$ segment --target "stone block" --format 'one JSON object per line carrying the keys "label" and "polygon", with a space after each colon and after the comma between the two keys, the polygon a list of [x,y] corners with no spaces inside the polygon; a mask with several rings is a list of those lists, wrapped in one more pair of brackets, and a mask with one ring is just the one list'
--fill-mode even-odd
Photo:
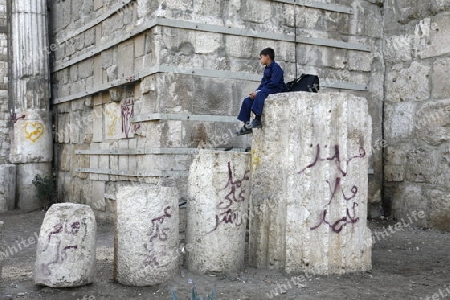
{"label": "stone block", "polygon": [[[95,56],[93,60],[94,60],[93,72],[94,76],[94,85],[97,86],[101,85],[103,83],[102,80],[102,62],[101,55],[96,55],[98,56]],[[96,97],[97,95],[93,96]]]}
{"label": "stone block", "polygon": [[406,155],[407,162],[406,167],[406,179],[409,181],[419,183],[434,183],[436,179],[437,173],[436,174],[438,160],[436,151],[430,151],[430,149],[422,148],[417,148],[409,151]]}
{"label": "stone block", "polygon": [[412,49],[414,38],[410,35],[400,35],[396,36],[389,36],[385,37],[385,44],[384,53],[386,61],[395,62],[395,63],[403,61],[410,61],[412,58]]}
{"label": "stone block", "polygon": [[97,226],[93,211],[86,205],[67,203],[60,204],[53,204],[47,212],[40,230],[39,238],[36,253],[36,262],[34,276],[34,280],[36,284],[52,287],[75,287],[93,283],[95,275],[96,243],[96,234]]}
{"label": "stone block", "polygon": [[385,161],[387,164],[396,165],[404,165],[406,162],[406,151],[405,147],[399,146],[396,147],[392,146],[388,146],[386,149],[385,154]]}
{"label": "stone block", "polygon": [[194,114],[224,115],[233,115],[239,111],[232,104],[234,99],[233,80],[227,79],[221,79],[196,77],[194,79],[194,101],[192,104],[192,109]]}
{"label": "stone block", "polygon": [[78,65],[73,65],[69,67],[70,80],[72,83],[77,81],[78,79]]}
{"label": "stone block", "polygon": [[195,52],[199,54],[210,54],[216,52],[222,45],[222,35],[217,33],[199,32],[201,31],[197,32],[196,31],[195,46]]}
{"label": "stone block", "polygon": [[391,70],[388,70],[386,86],[386,101],[391,102],[416,101],[423,101],[429,99],[430,95],[429,79],[430,71],[430,66],[414,61],[408,68],[401,64],[394,65]]}
{"label": "stone block", "polygon": [[237,58],[243,57],[244,58],[252,58],[253,39],[248,37],[244,37],[231,35],[225,35],[224,39],[225,41],[225,50],[228,56],[234,57]]}
{"label": "stone block", "polygon": [[384,167],[384,171],[385,181],[396,182],[403,181],[405,176],[405,170],[404,172],[405,167],[402,165],[385,165]]}
{"label": "stone block", "polygon": [[[162,74],[156,77],[156,82],[159,105],[159,112],[164,113],[187,113],[192,112],[193,103],[196,99],[194,92],[197,88],[195,84],[196,80],[195,78],[191,76],[177,75],[168,73],[170,74]],[[199,101],[204,100],[204,95],[202,98],[197,100]],[[204,93],[198,93],[202,95]]]}
{"label": "stone block", "polygon": [[363,271],[371,269],[371,233],[366,224],[368,195],[368,159],[371,147],[371,122],[366,99],[343,93],[316,94],[303,92],[272,95],[267,98],[262,118],[263,128],[253,131],[252,152],[252,173],[250,203],[250,233],[249,250],[250,264],[257,267],[280,269],[288,273],[295,272],[307,272],[315,274],[339,274],[356,271]]}
{"label": "stone block", "polygon": [[416,104],[413,102],[404,102],[400,103],[397,103],[393,105],[389,104],[386,104],[385,111],[385,138],[389,143],[393,143],[403,141],[408,141],[411,137],[414,131],[414,115]]}
{"label": "stone block", "polygon": [[390,194],[392,197],[392,215],[396,220],[401,221],[408,222],[409,225],[428,227],[428,218],[424,217],[420,218],[416,217],[414,218],[411,216],[416,216],[420,213],[425,216],[429,215],[428,203],[423,195],[422,189],[422,185],[412,184],[403,184],[395,186],[397,187]]}
{"label": "stone block", "polygon": [[[118,282],[125,285],[138,286],[156,285],[171,279],[176,273],[178,269],[179,249],[179,195],[176,187],[165,187],[157,185],[141,184],[119,186],[117,192],[116,235],[115,278]],[[129,205],[132,199],[133,205]]]}
{"label": "stone block", "polygon": [[84,79],[90,77],[94,75],[94,66],[95,64],[94,59],[90,58],[85,60],[84,60],[78,64],[78,78]]}
{"label": "stone block", "polygon": [[6,212],[8,210],[12,210],[15,208],[16,182],[16,165],[9,164],[0,164],[0,213]]}
{"label": "stone block", "polygon": [[188,202],[187,243],[190,247],[187,260],[189,270],[198,273],[239,271],[244,265],[246,224],[248,216],[248,204],[250,169],[250,153],[201,150],[193,160],[189,173]]}
{"label": "stone block", "polygon": [[361,14],[360,18],[362,18],[361,22],[364,22],[365,34],[365,35],[376,38],[380,38],[383,37],[384,33],[383,27],[384,23],[384,19],[382,15],[381,14],[381,10],[377,7],[369,6],[365,8],[364,9],[363,14]]}
{"label": "stone block", "polygon": [[271,13],[267,13],[271,11],[271,5],[274,5],[270,2],[262,1],[247,1],[241,3],[241,12],[240,16],[244,21],[248,21],[254,23],[267,24],[271,24]]}
{"label": "stone block", "polygon": [[429,209],[427,218],[430,226],[437,229],[446,231],[450,230],[450,192],[447,186],[447,189],[429,188],[423,191],[423,197],[428,204]]}
{"label": "stone block", "polygon": [[438,146],[450,142],[450,100],[443,100],[441,101],[434,101],[423,104],[417,111],[415,115],[415,123],[414,123],[418,139],[432,146]]}
{"label": "stone block", "polygon": [[432,96],[434,99],[445,98],[450,98],[450,87],[448,83],[450,80],[450,76],[448,72],[450,68],[450,58],[440,58],[433,63],[432,84]]}
{"label": "stone block", "polygon": [[94,107],[93,112],[93,135],[92,142],[98,143],[103,141],[103,107],[100,105],[98,105]]}
{"label": "stone block", "polygon": [[122,78],[134,75],[134,56],[132,55],[134,52],[134,44],[132,43],[126,43],[118,47],[118,58],[117,62],[118,68],[118,78]]}
{"label": "stone block", "polygon": [[193,10],[196,15],[209,17],[210,20],[212,16],[216,17],[220,17],[222,10],[221,5],[222,7],[222,3],[218,1],[201,0],[197,0],[199,1],[196,1],[194,6],[194,10]]}
{"label": "stone block", "polygon": [[137,36],[136,36],[134,40],[134,44],[135,58],[137,58],[143,56],[145,53],[145,42],[146,36],[145,34],[141,34]]}
{"label": "stone block", "polygon": [[420,31],[416,31],[416,36],[418,33],[420,39],[424,40],[425,42],[420,44],[418,51],[418,56],[423,59],[423,58],[436,57],[440,56],[444,54],[450,53],[450,14],[441,14],[434,17],[430,20],[430,18],[426,18],[426,19],[420,22],[422,26]]}
{"label": "stone block", "polygon": [[364,53],[356,51],[350,51],[350,49],[347,53],[347,61],[344,62],[349,64],[348,65],[348,69],[350,70],[363,71],[367,72],[371,71],[372,67],[373,58],[373,54]]}

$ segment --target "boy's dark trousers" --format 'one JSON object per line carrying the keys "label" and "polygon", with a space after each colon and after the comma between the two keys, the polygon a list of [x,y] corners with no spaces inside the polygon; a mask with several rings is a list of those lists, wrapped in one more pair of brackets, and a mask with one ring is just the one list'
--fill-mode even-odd
{"label": "boy's dark trousers", "polygon": [[248,97],[244,99],[242,103],[240,112],[237,118],[239,120],[244,122],[245,123],[249,121],[250,121],[250,117],[252,110],[255,115],[261,116],[262,114],[264,104],[266,97],[267,99],[268,94],[264,93],[265,92],[260,91],[253,100]]}

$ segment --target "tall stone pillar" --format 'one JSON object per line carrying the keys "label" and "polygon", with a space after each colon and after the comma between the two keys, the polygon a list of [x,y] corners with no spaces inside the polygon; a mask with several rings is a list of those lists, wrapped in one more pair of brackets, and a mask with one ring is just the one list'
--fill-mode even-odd
{"label": "tall stone pillar", "polygon": [[343,93],[316,94],[303,92],[272,95],[266,100],[263,117],[263,129],[254,130],[252,146],[252,165],[249,250],[250,264],[258,267],[280,269],[286,272],[306,272],[314,274],[338,274],[355,271],[363,271],[371,269],[371,233],[367,226],[368,178],[368,159],[371,149],[371,123],[366,99]]}
{"label": "tall stone pillar", "polygon": [[38,200],[35,188],[32,183],[33,178],[38,174],[42,176],[51,176],[52,166],[52,135],[51,116],[49,110],[49,74],[47,18],[47,2],[43,0],[13,0],[11,10],[11,49],[10,53],[11,71],[10,75],[12,104],[10,108],[13,122],[12,141],[10,156],[11,162],[17,164],[17,201],[19,208],[27,210],[39,209],[41,205]]}

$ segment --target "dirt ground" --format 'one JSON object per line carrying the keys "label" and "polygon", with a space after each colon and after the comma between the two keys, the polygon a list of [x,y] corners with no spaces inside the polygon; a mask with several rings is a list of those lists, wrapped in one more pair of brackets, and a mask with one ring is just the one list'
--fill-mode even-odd
{"label": "dirt ground", "polygon": [[[373,248],[373,268],[371,272],[357,273],[341,276],[308,276],[305,281],[301,282],[279,272],[263,270],[247,267],[240,273],[211,276],[194,275],[185,269],[181,269],[178,275],[169,282],[153,287],[127,287],[113,282],[113,225],[98,226],[97,277],[93,284],[77,288],[53,288],[34,286],[32,275],[35,258],[36,242],[8,256],[3,262],[2,282],[0,284],[0,299],[47,299],[51,300],[70,299],[172,299],[169,292],[172,287],[177,292],[180,299],[186,299],[194,283],[200,295],[204,295],[217,287],[217,299],[270,299],[270,295],[275,299],[428,299],[450,299],[450,233],[409,227],[405,228],[377,241]],[[27,239],[37,234],[44,216],[44,211],[28,213],[14,211],[7,214],[0,214],[0,219],[5,222],[4,238],[6,246],[15,246],[22,238]],[[374,232],[381,231],[395,222],[387,220],[370,220],[369,225]],[[279,287],[283,288],[283,294],[276,296],[280,292]]]}

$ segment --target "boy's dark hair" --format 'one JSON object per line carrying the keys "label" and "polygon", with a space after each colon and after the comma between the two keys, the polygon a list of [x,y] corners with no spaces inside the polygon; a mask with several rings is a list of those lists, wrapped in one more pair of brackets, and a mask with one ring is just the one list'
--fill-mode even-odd
{"label": "boy's dark hair", "polygon": [[270,59],[273,61],[275,57],[274,49],[270,48],[266,48],[262,50],[261,49],[260,55],[269,55]]}

